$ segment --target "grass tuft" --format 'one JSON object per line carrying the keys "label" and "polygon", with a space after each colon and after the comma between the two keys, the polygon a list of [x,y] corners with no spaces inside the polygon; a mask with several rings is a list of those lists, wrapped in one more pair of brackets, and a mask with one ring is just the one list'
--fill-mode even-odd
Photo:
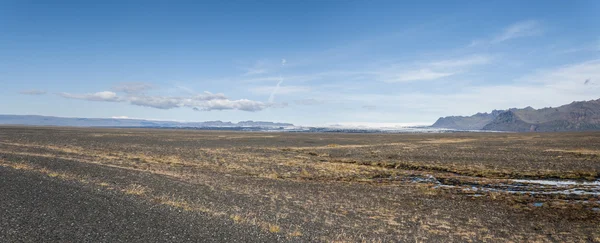
{"label": "grass tuft", "polygon": [[279,233],[281,230],[280,226],[271,224],[270,226],[269,224],[269,232],[274,233]]}
{"label": "grass tuft", "polygon": [[135,195],[144,195],[148,190],[148,188],[144,186],[137,184],[131,184],[124,189],[123,190],[126,194]]}

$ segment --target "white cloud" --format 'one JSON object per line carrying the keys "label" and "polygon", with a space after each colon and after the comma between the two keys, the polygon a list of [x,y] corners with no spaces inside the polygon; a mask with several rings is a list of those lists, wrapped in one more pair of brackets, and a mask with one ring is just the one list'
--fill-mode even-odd
{"label": "white cloud", "polygon": [[218,93],[214,94],[210,92],[206,91],[202,94],[196,95],[192,98],[195,100],[224,100],[228,98],[222,93]]}
{"label": "white cloud", "polygon": [[[344,100],[358,104],[368,102],[383,107],[392,108],[397,112],[406,111],[416,117],[428,117],[434,121],[438,116],[455,115],[471,115],[478,112],[484,112],[496,109],[502,109],[531,106],[537,108],[565,105],[574,101],[600,99],[600,85],[589,85],[595,80],[600,80],[600,59],[580,63],[541,70],[514,80],[513,84],[465,87],[461,92],[445,93],[431,93],[421,92],[417,93],[377,94],[352,94],[348,95],[338,94],[329,94],[330,98]],[[586,86],[585,80],[590,80]]]}
{"label": "white cloud", "polygon": [[79,99],[93,101],[102,101],[115,102],[120,101],[120,100],[116,93],[109,91],[104,91],[100,92],[87,94],[74,94],[62,92],[57,94],[65,98],[75,99]]}
{"label": "white cloud", "polygon": [[165,96],[152,96],[141,94],[130,94],[123,96],[118,96],[115,92],[104,91],[91,94],[81,94],[61,93],[57,94],[65,98],[87,100],[92,101],[127,102],[132,105],[148,107],[159,109],[170,109],[182,107],[187,107],[198,111],[227,110],[259,111],[271,107],[283,107],[287,105],[283,103],[267,103],[245,99],[233,100],[228,99],[224,94],[220,93],[214,94],[209,92],[187,97]]}
{"label": "white cloud", "polygon": [[46,91],[33,89],[31,90],[24,90],[19,92],[20,94],[27,95],[43,95],[47,93]]}
{"label": "white cloud", "polygon": [[238,100],[212,100],[200,103],[193,104],[195,109],[204,111],[219,110],[232,110],[255,111],[259,111],[264,109],[273,105],[269,103],[269,104],[261,102],[244,99]]}
{"label": "white cloud", "polygon": [[497,43],[513,39],[522,37],[526,37],[538,35],[542,33],[541,27],[538,21],[532,20],[518,22],[506,28],[505,28],[503,32],[492,39],[491,43]]}
{"label": "white cloud", "polygon": [[181,98],[175,97],[150,96],[130,96],[126,98],[131,104],[141,106],[154,108],[161,109],[170,109],[180,107],[182,106],[182,102]]}

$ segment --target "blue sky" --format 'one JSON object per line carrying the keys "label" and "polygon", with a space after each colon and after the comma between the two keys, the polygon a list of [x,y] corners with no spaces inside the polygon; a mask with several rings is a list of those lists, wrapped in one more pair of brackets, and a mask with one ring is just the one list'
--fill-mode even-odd
{"label": "blue sky", "polygon": [[0,1],[0,114],[34,114],[73,117],[121,117],[189,121],[222,120],[226,121],[257,120],[289,122],[301,125],[395,123],[433,123],[439,116],[471,114],[505,108],[532,106],[536,108],[561,105],[576,100],[600,99],[600,1],[250,1],[181,2],[175,3],[144,1],[135,2],[117,1],[60,1],[50,4],[45,1]]}

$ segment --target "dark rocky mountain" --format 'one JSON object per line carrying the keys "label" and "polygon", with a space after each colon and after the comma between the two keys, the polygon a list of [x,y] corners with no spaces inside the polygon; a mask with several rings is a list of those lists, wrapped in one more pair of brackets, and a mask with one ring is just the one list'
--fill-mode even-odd
{"label": "dark rocky mountain", "polygon": [[244,121],[237,123],[217,121],[195,122],[158,121],[151,120],[135,119],[103,118],[71,118],[33,115],[0,115],[0,124],[13,125],[25,125],[48,126],[67,126],[90,127],[152,127],[175,128],[189,127],[193,128],[220,127],[291,127],[295,125],[288,123],[279,123],[259,121]]}
{"label": "dark rocky mountain", "polygon": [[490,113],[478,113],[474,115],[470,116],[450,116],[440,118],[431,126],[437,128],[445,128],[461,130],[481,130],[485,126],[491,122],[500,114],[505,110],[494,110]]}
{"label": "dark rocky mountain", "polygon": [[542,132],[553,131],[577,131],[600,130],[600,99],[596,100],[573,102],[569,104],[554,108],[550,107],[549,108],[535,109],[531,107],[520,109],[513,108],[505,111],[495,111],[491,113],[481,113],[468,117],[447,117],[438,119],[432,127],[465,130],[471,130],[475,129],[497,131],[510,131],[519,132],[538,131]]}

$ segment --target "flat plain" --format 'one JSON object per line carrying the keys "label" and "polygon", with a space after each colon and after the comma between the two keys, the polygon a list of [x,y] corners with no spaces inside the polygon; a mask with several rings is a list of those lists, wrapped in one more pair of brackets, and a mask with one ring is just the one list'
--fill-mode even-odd
{"label": "flat plain", "polygon": [[[239,241],[408,242],[516,242],[600,242],[600,184],[600,132],[570,133],[470,133],[392,134],[288,133],[276,133],[142,129],[76,128],[0,126],[0,172],[4,185],[0,189],[4,199],[0,200],[0,239],[32,241],[46,240],[151,241],[183,241],[201,238],[205,241]],[[73,202],[67,192],[62,199],[74,204],[73,208],[87,212],[87,218],[67,217],[60,209],[46,208],[43,214],[56,215],[56,222],[47,223],[40,215],[10,217],[26,207],[32,207],[27,212],[34,215],[40,204],[18,205],[19,190],[5,185],[12,183],[31,191],[30,185],[37,182],[55,190],[82,191],[77,202],[82,202],[91,197],[104,199],[85,204]],[[144,229],[99,227],[96,222],[125,208],[127,213],[151,215],[135,221],[141,224],[163,218],[174,225],[182,224],[171,231],[163,224],[147,224]],[[26,197],[44,195],[45,186],[41,186],[38,193]],[[108,219],[128,225],[127,219]],[[143,233],[169,231],[159,236]],[[135,234],[157,237],[145,238]]]}

